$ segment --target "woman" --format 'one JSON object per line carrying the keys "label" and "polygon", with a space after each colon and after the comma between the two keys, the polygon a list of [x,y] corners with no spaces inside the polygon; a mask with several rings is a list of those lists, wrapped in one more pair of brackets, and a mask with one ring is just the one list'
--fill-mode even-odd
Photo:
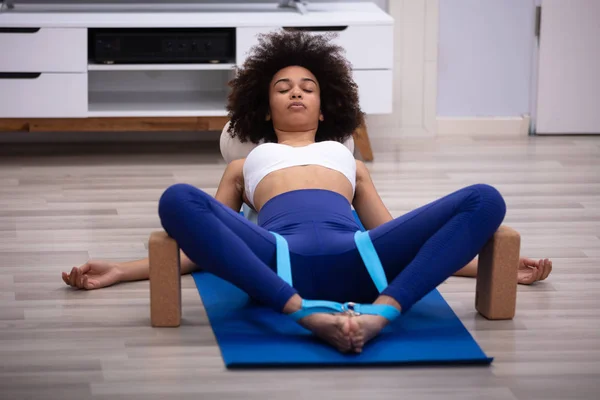
{"label": "woman", "polygon": [[[505,215],[505,203],[499,192],[489,185],[469,186],[395,219],[384,206],[363,163],[356,160],[342,143],[363,121],[356,86],[351,77],[351,70],[340,49],[325,36],[315,36],[301,32],[278,32],[260,37],[259,43],[231,83],[232,89],[229,99],[230,133],[243,141],[266,142],[253,150],[246,159],[232,161],[224,172],[215,198],[190,185],[176,183],[164,192],[158,205],[162,226],[181,246],[181,273],[190,273],[198,265],[244,290],[254,299],[292,317],[303,326],[342,352],[360,352],[368,341],[377,335],[389,321],[397,317],[451,275],[456,273],[474,275],[474,258],[500,225]],[[117,266],[102,262],[90,263],[62,276],[67,285],[92,289],[123,280],[147,279],[148,259]],[[359,228],[352,214],[352,205],[368,232],[363,238],[373,247],[384,271],[387,287],[381,288],[372,280],[359,251],[356,233]],[[311,299],[342,303],[353,301],[361,303],[365,313],[332,312],[312,305]],[[289,247],[289,258],[292,268],[290,280],[277,275],[277,245]],[[258,211],[258,224],[251,223],[238,214],[243,201]],[[549,271],[541,261],[536,278],[545,279]]]}

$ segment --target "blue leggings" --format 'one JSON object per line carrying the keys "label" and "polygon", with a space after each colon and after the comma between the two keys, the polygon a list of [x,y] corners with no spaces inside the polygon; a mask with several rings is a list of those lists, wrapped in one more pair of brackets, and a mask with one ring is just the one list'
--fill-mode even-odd
{"label": "blue leggings", "polygon": [[[354,218],[350,203],[341,195],[327,190],[309,189],[287,192],[270,199],[259,212],[257,224],[251,222],[199,189],[187,184],[175,184],[165,191],[159,200],[159,214],[163,228],[175,240],[186,255],[199,267],[234,284],[255,300],[281,312],[289,299],[296,293],[306,300],[326,300],[340,302],[372,303],[380,294],[370,276],[356,247],[354,235],[360,228]],[[506,206],[501,194],[491,186],[480,184],[464,188],[370,230],[369,235],[390,283],[381,294],[393,297],[405,311],[454,273],[471,261],[499,227],[505,216]],[[276,232],[288,241],[294,288],[277,276],[276,255],[276,239],[271,232]]]}

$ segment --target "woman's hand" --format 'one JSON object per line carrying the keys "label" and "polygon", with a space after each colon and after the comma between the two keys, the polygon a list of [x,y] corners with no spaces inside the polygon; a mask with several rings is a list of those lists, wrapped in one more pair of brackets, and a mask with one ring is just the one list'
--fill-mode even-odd
{"label": "woman's hand", "polygon": [[110,262],[99,260],[92,260],[78,267],[73,267],[70,274],[63,272],[62,275],[62,279],[67,285],[81,289],[96,289],[109,286],[114,284],[120,282],[122,272],[117,263]]}
{"label": "woman's hand", "polygon": [[519,260],[518,275],[518,283],[523,284],[529,285],[537,281],[545,280],[552,271],[552,262],[548,259],[543,259],[536,261],[532,259],[526,258],[522,258]]}

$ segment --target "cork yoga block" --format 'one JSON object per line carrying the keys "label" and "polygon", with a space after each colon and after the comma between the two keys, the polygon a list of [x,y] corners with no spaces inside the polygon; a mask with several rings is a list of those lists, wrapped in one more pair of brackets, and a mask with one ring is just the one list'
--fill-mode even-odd
{"label": "cork yoga block", "polygon": [[[517,277],[520,252],[520,234],[512,228],[502,225],[484,246],[479,254],[475,304],[477,311],[485,317],[492,320],[511,319],[515,316],[517,289]],[[149,265],[151,320],[152,326],[159,327],[176,327],[181,325],[181,309],[182,305],[181,296],[180,255],[178,244],[163,231],[158,231],[151,234],[149,242]]]}
{"label": "cork yoga block", "polygon": [[152,232],[149,241],[149,271],[150,293],[151,323],[154,327],[176,327],[180,325],[181,321],[181,288],[180,265],[180,256],[179,247],[174,239],[170,237],[164,232]]}
{"label": "cork yoga block", "polygon": [[515,315],[518,280],[517,282],[518,266],[520,255],[520,236],[518,232],[507,226],[502,225],[482,249],[479,255],[476,289],[475,307],[480,314],[491,320],[512,319]]}

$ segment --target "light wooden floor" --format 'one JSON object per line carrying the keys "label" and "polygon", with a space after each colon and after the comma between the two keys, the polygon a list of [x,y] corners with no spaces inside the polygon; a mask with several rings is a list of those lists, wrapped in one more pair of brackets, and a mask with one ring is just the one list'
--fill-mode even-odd
{"label": "light wooden floor", "polygon": [[474,314],[474,279],[453,277],[439,289],[481,346],[496,361],[487,367],[399,368],[251,371],[226,371],[191,276],[183,277],[184,325],[178,329],[150,328],[148,282],[127,283],[96,291],[75,291],[62,284],[60,273],[91,258],[123,260],[145,257],[148,234],[160,226],[157,216],[157,199],[166,187],[176,182],[189,182],[214,194],[224,166],[215,144],[167,146],[159,145],[132,155],[133,146],[30,146],[0,145],[0,271],[0,399],[8,399],[254,399],[482,399],[599,399],[600,367],[600,137],[539,137],[531,138],[492,138],[373,140],[376,161],[369,166],[378,190],[395,216],[469,184],[482,182],[494,185],[504,194],[508,207],[506,222],[522,233],[523,256],[553,258],[555,271],[545,283],[519,287],[517,318],[511,321],[487,321]]}

